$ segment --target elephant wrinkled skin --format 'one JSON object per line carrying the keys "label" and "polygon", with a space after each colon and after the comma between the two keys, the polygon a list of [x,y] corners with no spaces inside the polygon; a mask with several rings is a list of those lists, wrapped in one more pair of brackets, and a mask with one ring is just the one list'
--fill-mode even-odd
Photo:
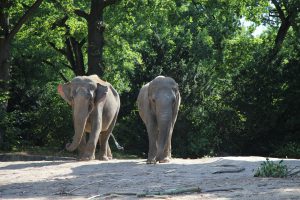
{"label": "elephant wrinkled skin", "polygon": [[[70,82],[58,86],[58,91],[62,98],[72,106],[73,114],[73,119],[75,132],[72,143],[68,143],[65,148],[69,151],[73,151],[78,148],[80,160],[91,160],[95,159],[95,151],[97,143],[99,140],[100,148],[100,153],[99,160],[107,160],[112,157],[110,148],[108,144],[108,140],[115,125],[120,106],[120,99],[118,94],[111,84],[102,80],[96,75],[92,75],[90,76],[77,76]],[[87,142],[85,132],[89,132],[89,138]]]}
{"label": "elephant wrinkled skin", "polygon": [[147,163],[149,164],[159,162],[169,162],[171,158],[171,141],[174,125],[176,121],[179,107],[181,99],[177,83],[171,77],[158,76],[153,80],[142,87],[138,96],[137,102],[140,116],[145,124],[148,133],[149,143],[149,149]]}

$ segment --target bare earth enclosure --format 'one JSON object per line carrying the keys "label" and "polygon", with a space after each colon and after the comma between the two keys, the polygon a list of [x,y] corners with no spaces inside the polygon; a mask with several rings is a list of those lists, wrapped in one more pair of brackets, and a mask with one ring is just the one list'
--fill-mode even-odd
{"label": "bare earth enclosure", "polygon": [[[170,163],[151,165],[146,165],[146,160],[141,159],[125,160],[97,161],[81,162],[69,160],[43,161],[26,161],[0,162],[0,199],[225,199],[267,199],[300,199],[300,179],[299,174],[286,178],[258,178],[253,176],[255,171],[266,158],[260,157],[216,157],[214,158],[192,159],[173,159]],[[300,170],[300,160],[292,159],[284,159],[284,164],[286,164],[290,170]],[[272,162],[281,160],[273,158]]]}

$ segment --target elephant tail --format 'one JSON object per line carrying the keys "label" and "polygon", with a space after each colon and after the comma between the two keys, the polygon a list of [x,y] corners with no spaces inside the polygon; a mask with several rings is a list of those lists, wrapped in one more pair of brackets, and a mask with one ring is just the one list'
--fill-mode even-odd
{"label": "elephant tail", "polygon": [[115,138],[115,137],[112,133],[111,135],[118,150],[124,150],[124,147],[119,144]]}

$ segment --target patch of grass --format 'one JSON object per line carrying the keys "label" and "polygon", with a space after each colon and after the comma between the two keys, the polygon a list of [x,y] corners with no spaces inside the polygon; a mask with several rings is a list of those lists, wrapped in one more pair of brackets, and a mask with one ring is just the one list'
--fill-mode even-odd
{"label": "patch of grass", "polygon": [[288,175],[288,169],[286,165],[284,163],[283,165],[283,160],[282,160],[278,162],[279,163],[271,161],[267,158],[266,157],[266,162],[265,160],[257,170],[254,175],[254,177],[273,177],[280,178],[287,177]]}

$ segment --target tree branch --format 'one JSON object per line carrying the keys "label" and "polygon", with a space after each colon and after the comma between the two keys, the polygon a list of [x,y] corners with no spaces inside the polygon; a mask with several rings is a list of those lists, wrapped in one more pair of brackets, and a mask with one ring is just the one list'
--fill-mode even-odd
{"label": "tree branch", "polygon": [[72,70],[73,72],[73,68],[68,65],[64,63],[62,63],[64,66]]}
{"label": "tree branch", "polygon": [[120,1],[121,0],[106,0],[102,1],[104,2],[104,7],[114,4]]}
{"label": "tree branch", "polygon": [[86,42],[86,38],[83,38],[79,43],[80,49]]}
{"label": "tree branch", "polygon": [[66,46],[66,56],[69,61],[70,62],[72,67],[74,68],[75,64],[74,52],[74,48],[72,43],[71,41],[71,37],[70,37],[68,38],[67,38],[65,42]]}
{"label": "tree branch", "polygon": [[275,48],[279,47],[282,44],[287,33],[289,28],[290,28],[291,24],[291,22],[290,17],[292,16],[288,16],[288,17],[282,21],[281,25],[277,33],[275,41]]}
{"label": "tree branch", "polygon": [[85,73],[84,66],[84,62],[82,50],[80,44],[74,37],[70,37],[70,44],[72,48],[73,56],[75,56],[75,63],[76,63],[74,67],[74,71],[76,75],[84,75]]}
{"label": "tree branch", "polygon": [[62,27],[66,26],[65,23],[68,19],[69,18],[66,14],[62,19],[59,19],[55,21],[51,27],[53,29],[55,29],[57,27]]}
{"label": "tree branch", "polygon": [[[87,199],[94,199],[100,197],[106,197],[114,195],[120,195],[131,196],[135,196],[139,198],[150,196],[163,195],[175,195],[187,193],[195,193],[195,192],[199,193],[201,192],[201,188],[199,187],[190,187],[188,188],[182,188],[172,189],[160,191],[145,192],[141,193],[128,192],[124,192],[108,193],[100,195],[96,195],[89,198]],[[236,188],[232,188],[229,190],[233,190]],[[224,189],[221,190],[224,191]],[[229,189],[225,190],[228,191],[228,190]]]}
{"label": "tree branch", "polygon": [[[43,60],[42,62],[50,66],[52,66],[56,71],[56,66],[52,63],[46,60]],[[69,82],[69,81],[64,75],[61,71],[58,71],[59,74],[64,81],[65,83]]]}
{"label": "tree branch", "polygon": [[26,22],[34,13],[39,7],[43,1],[44,0],[36,0],[35,2],[25,13],[19,20],[15,26],[14,26],[12,30],[9,34],[8,36],[8,40],[11,41],[12,39],[21,28],[24,23],[26,23]]}
{"label": "tree branch", "polygon": [[280,21],[281,19],[281,24],[278,30],[275,40],[274,45],[270,52],[268,62],[269,62],[274,59],[274,58],[280,50],[280,49],[285,38],[287,34],[289,29],[292,25],[295,20],[298,11],[297,10],[298,8],[294,6],[292,6],[292,9],[288,9],[286,6],[288,5],[285,5],[285,9],[287,12],[287,16],[285,16],[285,15],[282,8],[277,0],[272,0],[273,5],[274,4],[279,15]]}
{"label": "tree branch", "polygon": [[77,16],[82,17],[87,20],[88,20],[89,15],[84,11],[77,9],[79,10],[75,10],[74,12]]}
{"label": "tree branch", "polygon": [[50,42],[47,43],[53,48],[53,49],[62,54],[65,56],[67,56],[67,55],[66,51],[63,50],[56,47],[54,43]]}
{"label": "tree branch", "polygon": [[272,0],[272,2],[274,5],[279,15],[279,19],[280,18],[282,22],[286,20],[285,15],[279,4],[280,3],[276,1],[278,0]]}

